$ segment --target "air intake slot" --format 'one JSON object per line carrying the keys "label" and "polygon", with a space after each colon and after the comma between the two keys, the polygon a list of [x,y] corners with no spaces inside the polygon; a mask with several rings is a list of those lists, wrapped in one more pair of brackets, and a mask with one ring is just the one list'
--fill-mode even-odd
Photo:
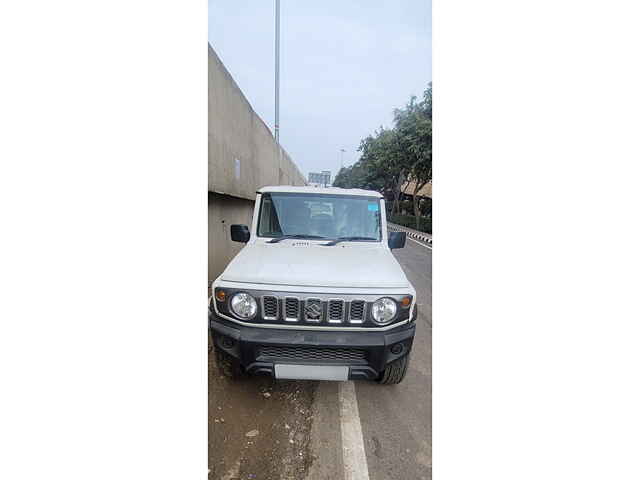
{"label": "air intake slot", "polygon": [[299,320],[300,310],[300,300],[296,298],[285,298],[285,320],[291,322]]}
{"label": "air intake slot", "polygon": [[262,298],[263,310],[263,318],[267,320],[276,320],[278,317],[278,312],[279,308],[278,301],[277,297],[273,296],[265,296]]}
{"label": "air intake slot", "polygon": [[259,350],[259,357],[280,360],[313,361],[328,361],[359,362],[366,360],[366,354],[364,350],[352,348],[305,347],[299,346],[261,346]]}
{"label": "air intake slot", "polygon": [[331,299],[328,303],[328,319],[330,323],[341,323],[344,319],[344,300],[338,299]]}
{"label": "air intake slot", "polygon": [[350,302],[350,306],[349,321],[352,323],[361,323],[364,321],[365,309],[365,301],[361,300],[354,300]]}

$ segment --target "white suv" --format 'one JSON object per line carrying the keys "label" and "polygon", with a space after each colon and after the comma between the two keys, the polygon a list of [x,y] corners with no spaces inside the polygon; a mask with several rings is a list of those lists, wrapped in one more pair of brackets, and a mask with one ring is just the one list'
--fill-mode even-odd
{"label": "white suv", "polygon": [[391,252],[391,248],[403,248],[406,240],[405,233],[387,231],[384,199],[378,192],[351,189],[279,186],[261,188],[257,193],[252,226],[231,225],[231,239],[247,244],[214,282],[209,311],[209,322],[219,367],[227,377],[243,373],[272,375],[276,378],[330,380],[367,379],[386,384],[399,383],[405,376],[415,331],[417,312],[415,291]]}

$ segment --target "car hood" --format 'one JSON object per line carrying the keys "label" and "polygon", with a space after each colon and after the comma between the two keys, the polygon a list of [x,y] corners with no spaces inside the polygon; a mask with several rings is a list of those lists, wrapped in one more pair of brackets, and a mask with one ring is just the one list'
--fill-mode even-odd
{"label": "car hood", "polygon": [[388,249],[378,246],[348,245],[323,246],[309,242],[304,246],[293,246],[289,244],[271,244],[255,243],[246,245],[231,262],[222,274],[221,279],[226,281],[282,285],[335,287],[385,287],[402,288],[410,285],[401,267]]}

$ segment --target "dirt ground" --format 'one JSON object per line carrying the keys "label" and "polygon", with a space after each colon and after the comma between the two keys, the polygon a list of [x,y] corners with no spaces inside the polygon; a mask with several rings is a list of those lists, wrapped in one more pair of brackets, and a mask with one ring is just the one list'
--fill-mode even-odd
{"label": "dirt ground", "polygon": [[219,373],[214,354],[209,354],[209,480],[272,480],[305,478],[311,462],[309,442],[309,433],[313,419],[312,404],[318,382],[284,381],[276,382],[269,377],[259,376],[230,381]]}

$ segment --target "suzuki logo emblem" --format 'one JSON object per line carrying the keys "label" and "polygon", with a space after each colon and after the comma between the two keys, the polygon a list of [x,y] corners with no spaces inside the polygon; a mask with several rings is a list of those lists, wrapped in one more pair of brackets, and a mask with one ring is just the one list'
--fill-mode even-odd
{"label": "suzuki logo emblem", "polygon": [[321,304],[320,306],[318,303],[310,303],[305,306],[305,310],[306,316],[308,319],[319,320],[322,312]]}

